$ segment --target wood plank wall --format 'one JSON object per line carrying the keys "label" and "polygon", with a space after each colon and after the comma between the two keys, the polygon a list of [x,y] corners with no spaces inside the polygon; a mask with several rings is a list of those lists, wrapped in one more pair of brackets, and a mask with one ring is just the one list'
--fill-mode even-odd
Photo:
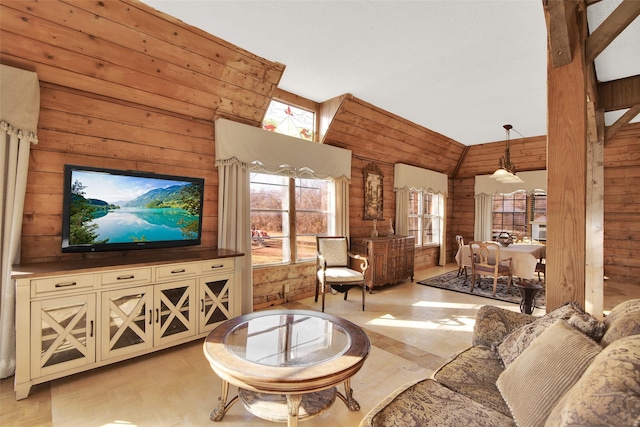
{"label": "wood plank wall", "polygon": [[[41,81],[42,100],[38,144],[32,147],[23,225],[22,262],[37,262],[82,256],[60,253],[63,164],[68,163],[142,170],[160,173],[202,176],[206,181],[205,196],[204,247],[217,246],[217,172],[214,167],[213,121],[219,116],[258,126],[272,96],[287,96],[276,88],[286,66],[259,57],[134,0],[89,1],[73,0],[40,2],[3,0],[0,6],[0,63],[37,72]],[[363,220],[363,168],[373,161],[384,173],[384,218],[394,218],[393,165],[398,162],[442,172],[453,178],[449,182],[448,259],[453,260],[456,234],[473,237],[474,207],[474,175],[492,173],[504,151],[504,140],[468,147],[347,94],[322,103],[319,129],[325,143],[353,150],[350,225],[353,236],[369,236],[372,222]],[[640,125],[634,125],[620,132],[605,148],[605,198],[605,274],[635,282],[640,272],[637,257],[640,233],[637,209]],[[254,272],[254,306],[262,307],[314,294],[313,265],[305,265]],[[545,136],[512,140],[511,158],[521,171],[546,168],[546,140]],[[440,250],[431,248],[416,251],[416,269],[436,265]],[[290,293],[284,295],[281,281],[289,283]]]}
{"label": "wood plank wall", "polygon": [[3,1],[0,5],[0,61],[4,64],[37,72],[41,83],[41,108],[38,133],[40,143],[32,146],[24,214],[21,262],[38,262],[79,257],[107,257],[115,254],[60,254],[63,164],[75,164],[201,177],[205,179],[205,199],[203,229],[203,248],[217,247],[217,171],[213,166],[215,158],[213,120],[220,116],[258,126],[284,70],[284,66],[264,59],[159,12],[135,0],[89,1],[65,1]]}
{"label": "wood plank wall", "polygon": [[605,142],[604,157],[604,180],[605,184],[604,209],[604,253],[605,275],[614,280],[636,286],[640,286],[638,279],[640,275],[640,251],[640,123],[634,123],[619,131],[614,138]]}
{"label": "wood plank wall", "polygon": [[[381,109],[351,95],[343,96],[324,138],[324,143],[351,150],[353,154],[352,165],[352,178],[350,192],[350,235],[359,237],[371,235],[373,220],[364,220],[364,169],[372,162],[381,170],[383,177],[383,221],[378,222],[379,235],[387,234],[389,220],[395,222],[394,164],[401,163],[436,171],[451,176],[455,170],[460,157],[465,150],[465,146],[456,141]],[[437,265],[439,258],[439,248],[417,248],[415,258],[415,269],[423,269]],[[453,211],[449,208],[449,223]],[[449,198],[450,207],[453,201]]]}

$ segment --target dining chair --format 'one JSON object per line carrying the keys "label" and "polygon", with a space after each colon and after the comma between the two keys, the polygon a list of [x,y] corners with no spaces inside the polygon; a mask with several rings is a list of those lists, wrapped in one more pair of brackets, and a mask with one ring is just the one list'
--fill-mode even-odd
{"label": "dining chair", "polygon": [[[544,258],[541,258],[536,264],[535,271],[538,275],[538,282],[543,281],[541,282],[546,283],[546,262]],[[544,280],[541,279],[541,273],[544,277]]]}
{"label": "dining chair", "polygon": [[499,277],[508,277],[507,288],[509,292],[513,278],[512,269],[512,258],[501,259],[500,254],[500,245],[494,242],[488,242],[472,241],[469,245],[471,256],[471,265],[472,269],[471,278],[471,291],[472,293],[476,282],[476,278],[478,275],[478,284],[481,276],[493,276],[493,291],[492,295],[495,297],[497,289],[497,281]]}
{"label": "dining chair", "polygon": [[[354,287],[361,287],[362,291],[362,310],[365,311],[365,296],[366,292],[365,273],[368,267],[368,259],[364,256],[352,253],[348,249],[348,238],[343,236],[316,236],[317,250],[317,271],[315,297],[316,303],[320,292],[322,296],[322,312],[324,312],[325,304],[325,297],[327,288],[332,289],[338,292],[344,293],[344,300],[347,300],[349,290]],[[357,266],[358,270],[350,268],[350,259],[360,261]]]}
{"label": "dining chair", "polygon": [[458,245],[458,250],[460,253],[460,259],[458,267],[457,276],[458,278],[464,271],[465,277],[465,281],[464,279],[463,285],[468,280],[468,274],[467,267],[471,267],[471,259],[470,255],[465,255],[465,251],[463,251],[464,242],[464,238],[460,235],[456,235],[455,238]]}

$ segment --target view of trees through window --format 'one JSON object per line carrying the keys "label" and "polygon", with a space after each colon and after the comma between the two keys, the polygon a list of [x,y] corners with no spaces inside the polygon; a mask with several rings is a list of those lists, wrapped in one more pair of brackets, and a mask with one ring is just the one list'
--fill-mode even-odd
{"label": "view of trees through window", "polygon": [[268,174],[252,173],[251,177],[250,194],[252,239],[252,255],[253,265],[286,263],[313,259],[316,255],[315,235],[326,235],[333,229],[334,219],[332,202],[333,184],[331,180],[301,179]]}
{"label": "view of trees through window", "polygon": [[439,203],[439,195],[426,192],[411,191],[409,194],[409,215],[408,234],[415,237],[416,246],[439,244],[440,228]]}
{"label": "view of trees through window", "polygon": [[522,236],[526,234],[527,230],[526,216],[527,200],[527,196],[525,191],[519,191],[511,194],[497,194],[493,195],[493,214],[492,237],[495,238],[500,233],[505,231],[513,235],[518,235]]}

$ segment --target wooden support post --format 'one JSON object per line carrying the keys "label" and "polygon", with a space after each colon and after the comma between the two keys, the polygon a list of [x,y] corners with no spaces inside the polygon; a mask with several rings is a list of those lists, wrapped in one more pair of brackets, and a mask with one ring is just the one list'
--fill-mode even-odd
{"label": "wooden support post", "polygon": [[585,310],[599,318],[603,317],[604,275],[604,109],[596,110],[594,102],[587,102],[587,168],[586,241],[585,302]]}
{"label": "wooden support post", "polygon": [[[553,40],[549,39],[548,78],[548,129],[547,152],[548,185],[547,206],[547,222],[546,309],[550,311],[568,301],[576,300],[583,308],[585,304],[586,237],[587,174],[587,69],[585,65],[585,48],[584,44],[586,28],[586,8],[583,3],[564,2],[567,31],[566,38],[570,43],[572,55],[570,61],[565,64],[553,66]],[[558,20],[549,14],[553,12],[546,7],[547,26]]]}

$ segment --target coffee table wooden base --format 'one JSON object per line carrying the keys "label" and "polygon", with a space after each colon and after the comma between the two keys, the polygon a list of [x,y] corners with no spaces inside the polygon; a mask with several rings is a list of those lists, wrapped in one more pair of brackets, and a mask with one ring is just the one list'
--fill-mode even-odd
{"label": "coffee table wooden base", "polygon": [[261,393],[242,389],[239,389],[239,398],[247,410],[258,417],[271,421],[291,424],[291,421],[302,421],[310,419],[321,414],[331,407],[335,400],[337,392],[336,387],[316,392],[299,395],[281,395]]}
{"label": "coffee table wooden base", "polygon": [[338,392],[336,387],[329,388],[321,391],[302,394],[272,394],[256,392],[239,388],[237,396],[227,403],[229,384],[222,380],[222,395],[218,400],[218,405],[211,413],[209,418],[213,421],[221,421],[228,410],[239,400],[243,403],[244,407],[254,415],[266,420],[283,423],[287,422],[288,427],[297,427],[299,421],[305,421],[323,413],[332,406],[337,396],[342,400],[350,411],[360,411],[360,405],[353,397],[353,392],[350,385],[350,379],[344,382],[345,394]]}

